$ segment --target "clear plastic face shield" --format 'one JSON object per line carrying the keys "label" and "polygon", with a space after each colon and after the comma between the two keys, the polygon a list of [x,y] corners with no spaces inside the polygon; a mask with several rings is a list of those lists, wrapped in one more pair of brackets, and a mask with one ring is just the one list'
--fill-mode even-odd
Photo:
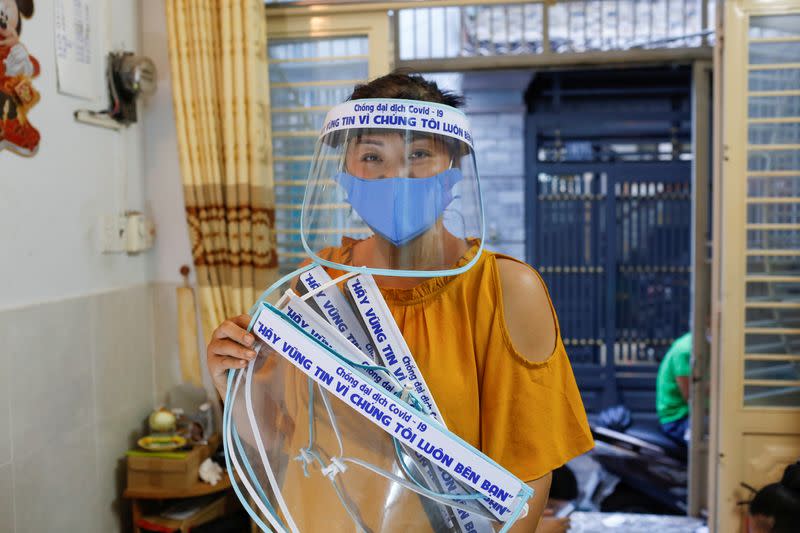
{"label": "clear plastic face shield", "polygon": [[[522,481],[450,431],[372,275],[429,277],[457,273],[468,269],[480,253],[483,222],[480,196],[470,137],[464,116],[446,106],[397,100],[351,101],[332,110],[320,140],[305,199],[302,226],[304,243],[314,262],[292,273],[268,289],[251,310],[250,330],[257,338],[258,357],[244,369],[229,372],[223,427],[223,441],[234,490],[263,531],[298,532],[386,532],[390,531],[481,532],[507,531],[526,510],[532,490]],[[352,261],[326,262],[318,254],[349,236],[367,247],[354,246]],[[348,271],[338,279],[331,279],[321,264]],[[329,207],[347,202],[353,210],[343,213]],[[367,127],[341,127],[350,122],[371,125]],[[427,129],[441,129],[449,134],[434,133]],[[420,120],[432,116],[437,123]]]}
{"label": "clear plastic face shield", "polygon": [[[474,246],[480,247],[483,235],[483,210],[469,124],[465,115],[453,107],[425,102],[385,99],[368,99],[346,102],[335,107],[328,113],[316,150],[309,177],[302,211],[301,234],[306,250],[313,259],[326,265],[346,270],[363,267],[376,274],[400,276],[427,277],[458,273],[467,269],[480,253],[469,253],[467,264],[460,262]],[[355,239],[357,243],[341,262],[331,262],[324,257],[324,249],[342,246],[343,238]]]}

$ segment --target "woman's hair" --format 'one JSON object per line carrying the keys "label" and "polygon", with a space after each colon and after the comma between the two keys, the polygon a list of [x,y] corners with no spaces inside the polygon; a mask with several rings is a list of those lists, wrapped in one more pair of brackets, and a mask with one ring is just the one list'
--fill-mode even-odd
{"label": "woman's hair", "polygon": [[395,71],[365,84],[357,85],[348,100],[356,100],[372,98],[385,98],[415,100],[444,104],[456,108],[464,106],[464,97],[451,91],[440,89],[435,82],[423,78],[420,74],[399,70]]}
{"label": "woman's hair", "polygon": [[757,492],[749,505],[749,511],[751,515],[761,515],[774,518],[773,533],[789,533],[797,531],[798,524],[800,524],[800,462],[787,466],[780,482],[767,485]]}

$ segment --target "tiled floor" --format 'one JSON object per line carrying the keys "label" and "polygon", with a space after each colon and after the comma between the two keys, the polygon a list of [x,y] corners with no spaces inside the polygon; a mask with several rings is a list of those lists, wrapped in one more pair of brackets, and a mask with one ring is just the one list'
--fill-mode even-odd
{"label": "tiled floor", "polygon": [[699,533],[706,530],[704,522],[696,518],[677,516],[668,516],[637,514],[616,513],[575,512],[570,516],[571,522],[570,533],[635,533],[648,531],[662,533]]}

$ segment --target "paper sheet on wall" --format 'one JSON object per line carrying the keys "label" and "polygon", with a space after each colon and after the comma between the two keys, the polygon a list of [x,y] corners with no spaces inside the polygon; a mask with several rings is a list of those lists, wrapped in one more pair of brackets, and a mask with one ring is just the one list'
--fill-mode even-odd
{"label": "paper sheet on wall", "polygon": [[97,81],[95,63],[100,58],[95,43],[92,13],[92,0],[54,0],[54,34],[58,87],[59,92],[91,100],[97,97]]}

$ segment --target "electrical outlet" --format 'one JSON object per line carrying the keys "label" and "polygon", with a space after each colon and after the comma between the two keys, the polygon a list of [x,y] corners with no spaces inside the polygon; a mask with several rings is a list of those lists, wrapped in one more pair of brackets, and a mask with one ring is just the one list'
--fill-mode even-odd
{"label": "electrical outlet", "polygon": [[99,245],[102,253],[124,253],[127,249],[127,217],[123,215],[102,215],[98,224]]}

